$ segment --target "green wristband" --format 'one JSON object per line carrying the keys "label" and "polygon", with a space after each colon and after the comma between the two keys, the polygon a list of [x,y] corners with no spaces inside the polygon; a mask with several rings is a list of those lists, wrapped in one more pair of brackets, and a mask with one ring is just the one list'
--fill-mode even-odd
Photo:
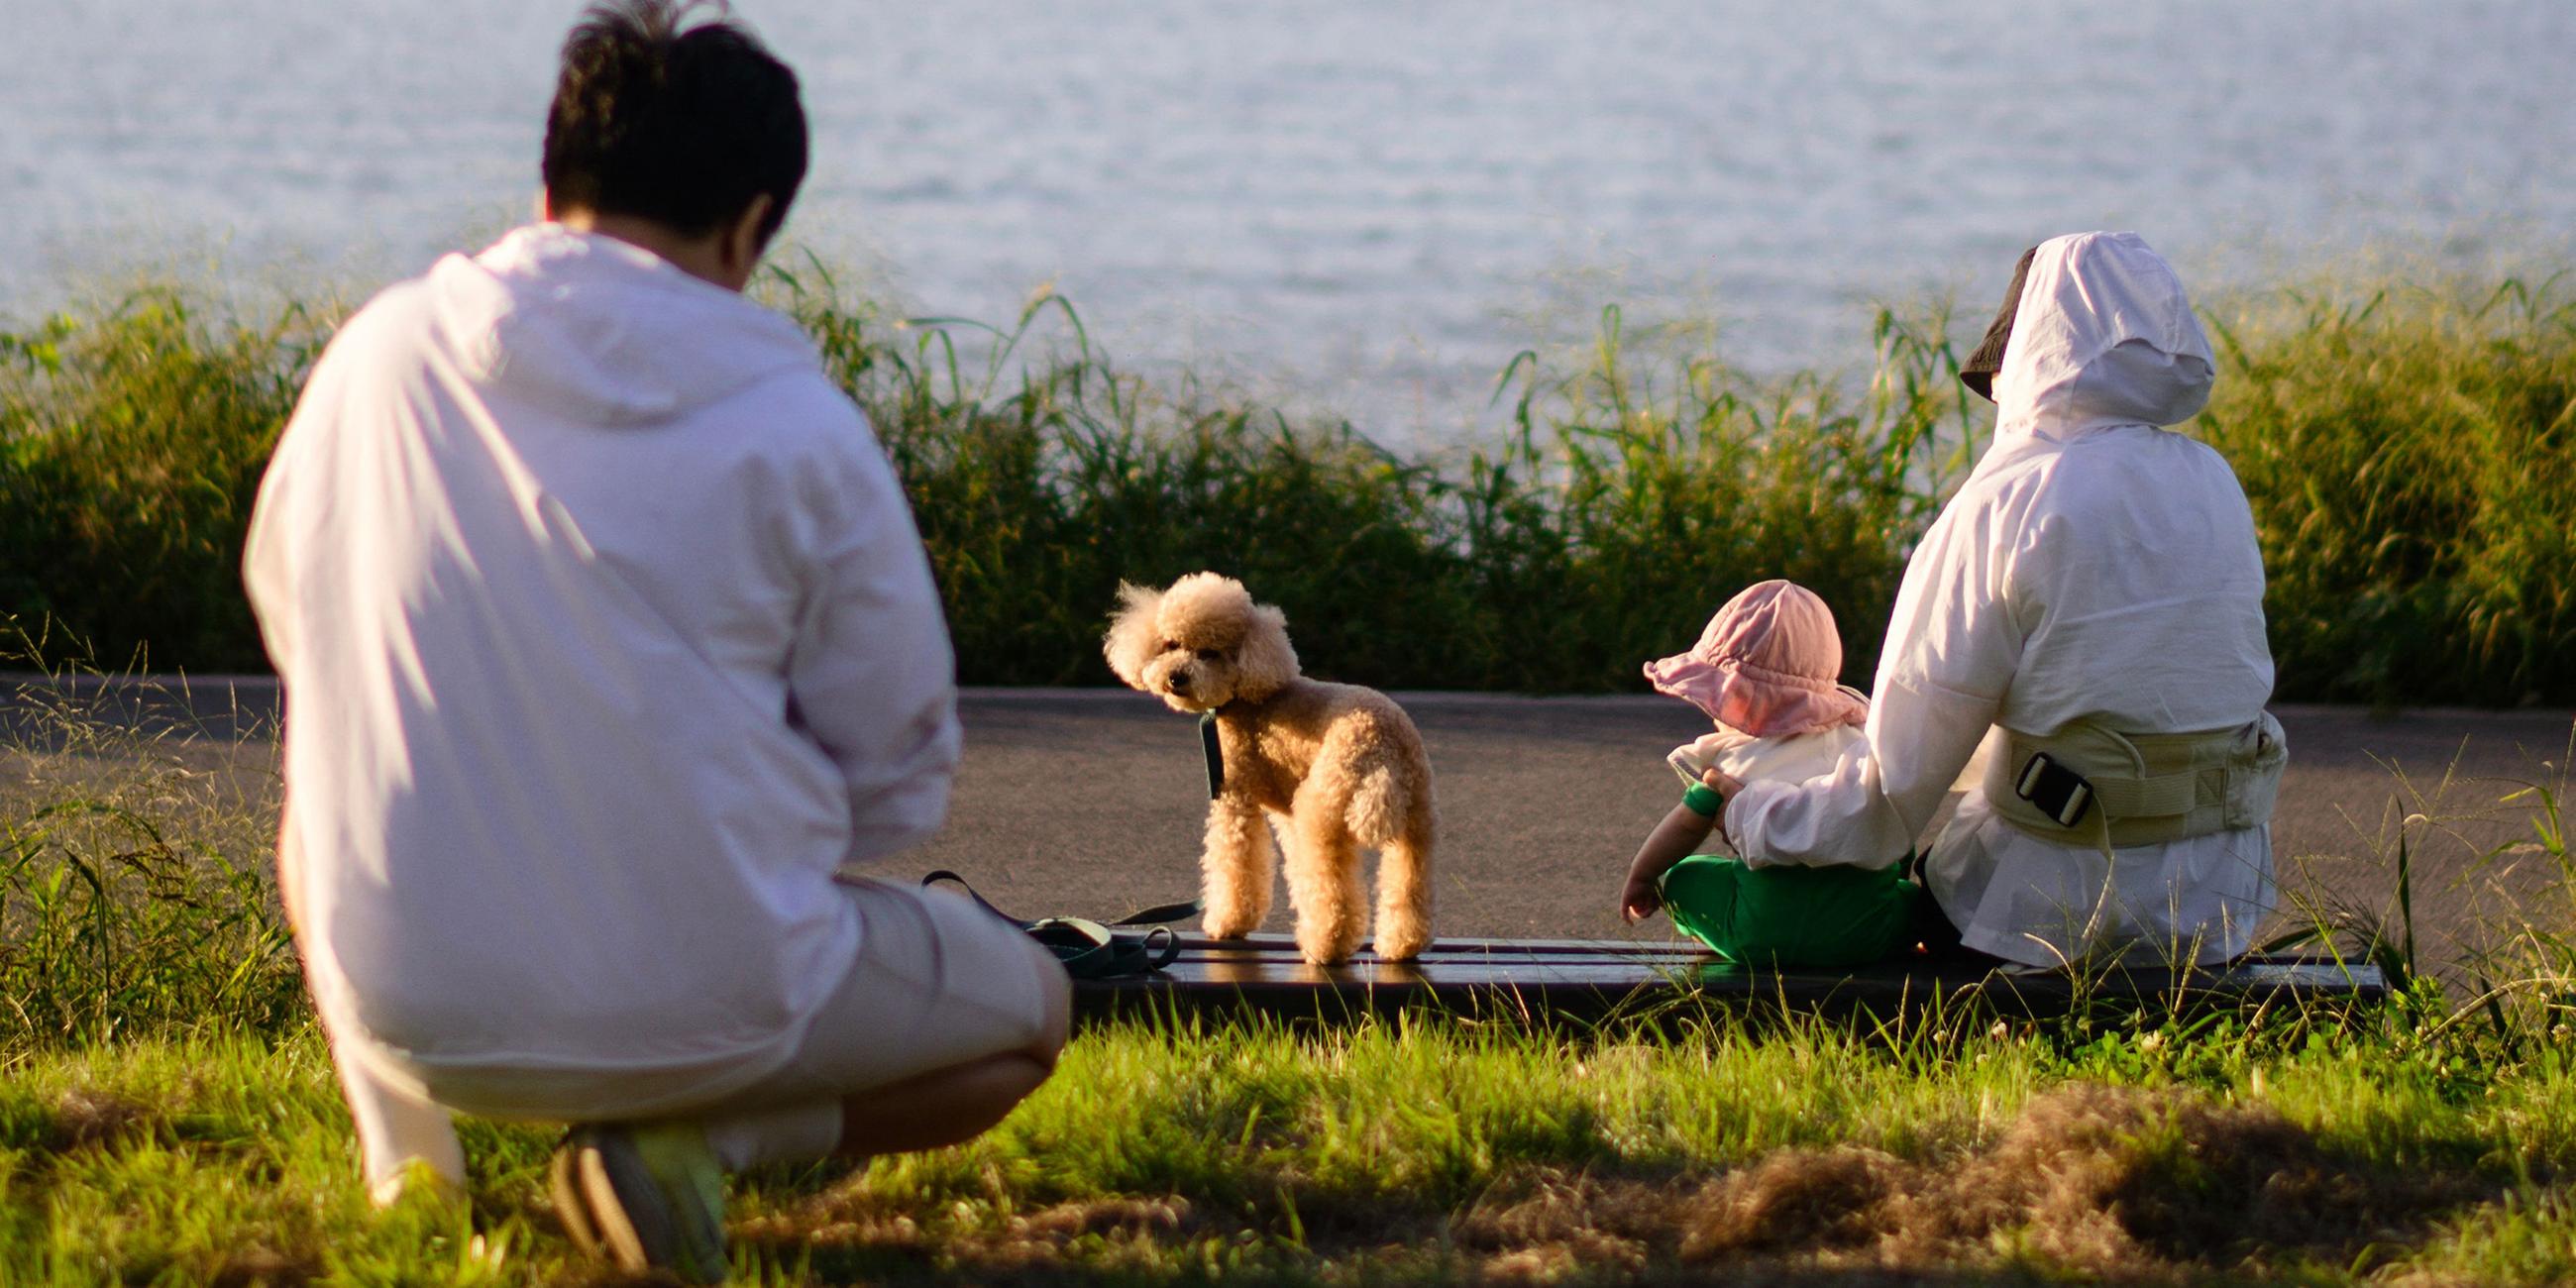
{"label": "green wristband", "polygon": [[1683,794],[1682,804],[1695,813],[1708,818],[1717,818],[1724,805],[1724,798],[1718,790],[1703,783],[1693,783],[1688,786]]}

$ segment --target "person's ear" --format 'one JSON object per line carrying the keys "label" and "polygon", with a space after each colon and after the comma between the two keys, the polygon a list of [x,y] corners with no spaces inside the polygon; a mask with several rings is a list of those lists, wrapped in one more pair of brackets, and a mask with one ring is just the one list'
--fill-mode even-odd
{"label": "person's ear", "polygon": [[775,203],[770,194],[756,194],[736,218],[719,229],[717,249],[720,269],[737,292],[747,286],[765,247],[765,225]]}

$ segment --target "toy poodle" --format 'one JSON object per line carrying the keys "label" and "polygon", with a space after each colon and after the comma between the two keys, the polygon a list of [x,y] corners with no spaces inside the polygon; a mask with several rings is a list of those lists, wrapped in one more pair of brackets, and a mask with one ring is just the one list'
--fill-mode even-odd
{"label": "toy poodle", "polygon": [[1368,929],[1360,867],[1362,846],[1380,850],[1375,952],[1385,960],[1411,960],[1429,944],[1434,809],[1428,761],[1417,730],[1398,705],[1376,690],[1303,678],[1279,608],[1255,603],[1240,581],[1202,571],[1160,590],[1122,584],[1103,652],[1121,681],[1185,713],[1209,713],[1216,734],[1211,755],[1211,804],[1203,856],[1206,933],[1218,939],[1242,937],[1260,926],[1271,904],[1273,852],[1263,813],[1270,814],[1284,850],[1298,946],[1307,961],[1321,965],[1347,961]]}

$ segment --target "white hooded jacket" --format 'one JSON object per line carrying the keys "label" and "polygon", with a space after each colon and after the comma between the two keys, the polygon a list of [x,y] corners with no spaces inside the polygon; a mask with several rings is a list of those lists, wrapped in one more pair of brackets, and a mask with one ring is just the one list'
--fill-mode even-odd
{"label": "white hooded jacket", "polygon": [[263,482],[246,555],[246,581],[286,692],[287,825],[302,855],[290,893],[317,1000],[333,1030],[420,1066],[465,1069],[728,1071],[754,1077],[785,1057],[855,956],[862,927],[831,884],[834,868],[922,841],[941,823],[959,747],[950,643],[906,501],[867,425],[790,321],[623,242],[542,223],[385,291],[349,320],[318,363]]}
{"label": "white hooded jacket", "polygon": [[[2092,233],[2044,242],[2031,264],[1994,392],[2000,412],[1994,444],[1912,554],[1893,613],[1867,720],[1867,752],[1806,783],[1751,783],[1729,804],[1727,826],[1749,863],[1877,863],[1908,851],[1994,725],[2045,737],[2081,719],[2128,733],[2198,732],[2241,726],[2259,715],[2274,682],[2262,611],[2263,573],[2249,508],[2228,464],[2208,445],[2157,427],[2185,421],[2205,405],[2214,370],[2208,343],[2171,268],[2132,233]],[[2105,851],[2046,840],[2000,819],[1975,787],[1928,851],[1928,884],[1970,948],[2040,967],[2113,951],[2220,959],[2243,952],[2272,898],[2272,859],[2267,826]]]}

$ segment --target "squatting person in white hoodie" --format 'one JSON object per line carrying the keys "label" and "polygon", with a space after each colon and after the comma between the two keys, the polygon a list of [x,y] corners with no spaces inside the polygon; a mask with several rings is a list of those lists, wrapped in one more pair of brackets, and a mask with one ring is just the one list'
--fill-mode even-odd
{"label": "squatting person in white hoodie", "polygon": [[796,325],[740,295],[804,176],[807,132],[794,76],[743,30],[659,0],[629,0],[590,11],[568,38],[543,146],[546,220],[385,291],[347,322],[317,365],[261,486],[245,576],[288,701],[280,865],[289,909],[380,1198],[425,1164],[452,1185],[465,1175],[446,1111],[578,1123],[555,1160],[556,1197],[574,1237],[628,1264],[722,1277],[722,1170],[766,1161],[918,1149],[968,1138],[996,1122],[1049,1075],[1066,1033],[1066,978],[1045,950],[960,898],[834,877],[836,868],[920,843],[941,824],[959,748],[950,646],[922,547],[883,452]]}
{"label": "squatting person in white hoodie", "polygon": [[1994,443],[1911,556],[1891,619],[1865,727],[1866,749],[1807,781],[1721,782],[1724,828],[1748,863],[1807,863],[1908,851],[1984,742],[1986,772],[1926,854],[1922,876],[1966,948],[2035,967],[2117,957],[2210,962],[2241,954],[2272,899],[2273,868],[2268,821],[2286,751],[2279,726],[2263,709],[2274,682],[2262,606],[2264,575],[2248,505],[2227,463],[2211,447],[2169,430],[2204,407],[2214,374],[2210,347],[2170,266],[2132,233],[2093,233],[2048,240],[2026,256],[1998,320],[1962,377],[1999,405]]}

